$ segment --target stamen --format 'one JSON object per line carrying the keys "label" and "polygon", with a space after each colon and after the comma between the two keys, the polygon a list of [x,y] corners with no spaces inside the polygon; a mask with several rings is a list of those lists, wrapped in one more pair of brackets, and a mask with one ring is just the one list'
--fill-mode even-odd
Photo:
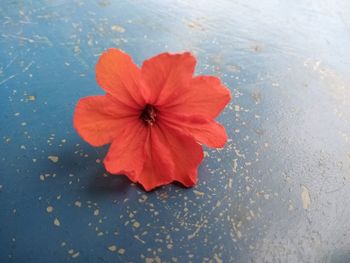
{"label": "stamen", "polygon": [[158,110],[157,112],[157,109],[155,107],[149,104],[146,104],[146,105],[142,112],[140,116],[140,119],[142,119],[146,125],[150,125],[151,126],[155,123]]}

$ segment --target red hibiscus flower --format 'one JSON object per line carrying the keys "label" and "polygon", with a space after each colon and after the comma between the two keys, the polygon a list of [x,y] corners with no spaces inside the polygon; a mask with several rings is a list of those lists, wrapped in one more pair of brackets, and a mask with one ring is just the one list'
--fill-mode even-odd
{"label": "red hibiscus flower", "polygon": [[227,140],[225,128],[213,120],[224,108],[231,98],[229,90],[223,86],[218,78],[210,76],[193,76],[196,62],[195,58],[188,52],[177,54],[162,53],[145,61],[140,69],[127,54],[117,49],[110,49],[101,55],[96,66],[96,78],[98,83],[107,94],[100,96],[93,96],[82,98],[76,106],[74,117],[74,127],[82,138],[94,147],[112,143],[104,160],[105,169],[112,174],[125,174],[131,181],[139,183],[148,191],[156,187],[177,181],[188,187],[193,186],[197,180],[197,169],[203,158],[203,151],[200,144],[204,144],[210,147],[219,148],[223,147]]}

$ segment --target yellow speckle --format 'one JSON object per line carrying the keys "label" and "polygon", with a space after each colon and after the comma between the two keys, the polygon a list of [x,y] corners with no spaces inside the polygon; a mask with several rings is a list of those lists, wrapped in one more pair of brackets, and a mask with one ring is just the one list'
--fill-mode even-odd
{"label": "yellow speckle", "polygon": [[308,188],[302,185],[301,186],[301,191],[302,189],[301,196],[303,207],[305,209],[309,209],[310,205],[311,205],[311,201],[310,194]]}
{"label": "yellow speckle", "polygon": [[44,175],[40,175],[39,177],[41,181],[44,181],[45,180],[45,176]]}
{"label": "yellow speckle", "polygon": [[72,258],[75,258],[79,256],[80,254],[80,252],[75,252],[77,253],[72,254]]}
{"label": "yellow speckle", "polygon": [[118,25],[113,25],[112,27],[111,25],[111,30],[121,33],[125,32],[125,29],[122,27]]}
{"label": "yellow speckle", "polygon": [[97,209],[95,210],[94,211],[94,216],[98,216],[99,214],[99,210]]}
{"label": "yellow speckle", "polygon": [[198,196],[203,196],[204,194],[204,192],[201,192],[197,190],[193,190],[194,194]]}
{"label": "yellow speckle", "polygon": [[112,251],[110,252],[115,252],[117,249],[118,248],[114,245],[112,245],[108,247],[108,250]]}
{"label": "yellow speckle", "polygon": [[53,211],[53,207],[52,206],[48,206],[46,209],[46,210],[48,213],[52,213]]}
{"label": "yellow speckle", "polygon": [[48,159],[53,162],[56,163],[59,161],[59,157],[57,156],[48,156]]}
{"label": "yellow speckle", "polygon": [[140,223],[136,221],[133,223],[133,227],[135,228],[139,228],[140,227]]}
{"label": "yellow speckle", "polygon": [[75,250],[72,249],[68,250],[68,252],[69,254],[73,254],[75,252],[73,251]]}
{"label": "yellow speckle", "polygon": [[35,101],[36,97],[34,95],[31,95],[27,96],[28,101]]}
{"label": "yellow speckle", "polygon": [[54,225],[56,226],[60,226],[60,222],[56,217],[54,220]]}
{"label": "yellow speckle", "polygon": [[74,205],[75,203],[75,206],[80,207],[82,206],[82,203],[79,201],[75,201]]}
{"label": "yellow speckle", "polygon": [[125,253],[125,249],[124,248],[120,248],[118,251],[119,254],[124,254]]}

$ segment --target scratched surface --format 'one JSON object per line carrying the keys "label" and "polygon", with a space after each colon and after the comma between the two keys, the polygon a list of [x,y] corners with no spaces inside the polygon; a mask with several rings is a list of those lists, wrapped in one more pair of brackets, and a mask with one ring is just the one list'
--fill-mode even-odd
{"label": "scratched surface", "polygon": [[[117,1],[107,0],[85,1],[41,0],[33,1],[1,0],[0,8],[0,262],[234,262],[350,262],[350,16],[350,2],[346,0],[268,1],[155,1]],[[160,52],[190,50],[198,57],[197,73],[219,75],[235,96],[219,120],[226,126],[230,139],[223,151],[206,149],[206,157],[199,170],[199,184],[191,189],[184,189],[177,185],[162,187],[151,193],[146,193],[123,177],[107,175],[101,162],[108,148],[93,148],[79,138],[72,127],[72,114],[77,100],[82,97],[102,93],[94,80],[94,66],[100,53],[108,47],[119,47],[131,54],[137,63]]]}

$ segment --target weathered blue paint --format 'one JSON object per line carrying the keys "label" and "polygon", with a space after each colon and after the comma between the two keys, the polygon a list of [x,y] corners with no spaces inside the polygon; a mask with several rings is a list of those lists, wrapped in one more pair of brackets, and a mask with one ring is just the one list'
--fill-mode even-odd
{"label": "weathered blue paint", "polygon": [[[0,262],[270,262],[350,262],[350,205],[350,71],[350,4],[347,0],[269,1],[155,1],[43,1],[2,0],[0,6]],[[198,57],[197,73],[218,75],[232,91],[234,98],[219,119],[226,127],[231,139],[222,151],[206,149],[207,156],[200,168],[199,183],[195,188],[185,189],[177,185],[165,186],[149,194],[123,177],[115,176],[104,177],[105,171],[101,162],[108,148],[93,148],[81,140],[72,127],[72,115],[77,100],[82,97],[102,93],[95,81],[94,67],[99,54],[108,47],[119,47],[131,54],[137,63],[160,52],[190,50]]]}

